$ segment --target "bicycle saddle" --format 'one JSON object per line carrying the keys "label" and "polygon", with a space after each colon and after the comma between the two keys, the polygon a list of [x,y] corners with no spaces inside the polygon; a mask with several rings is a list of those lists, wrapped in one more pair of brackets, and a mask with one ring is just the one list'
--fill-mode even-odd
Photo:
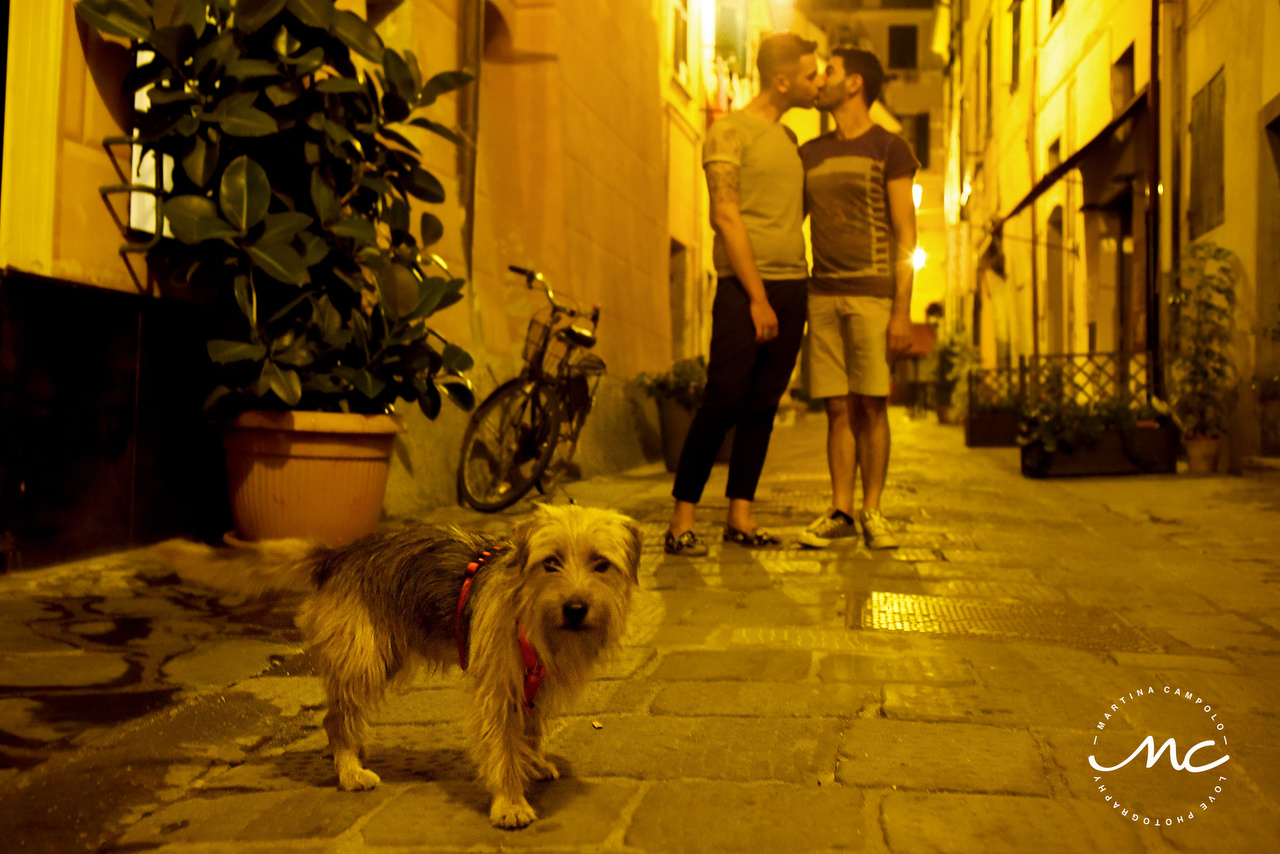
{"label": "bicycle saddle", "polygon": [[585,349],[589,349],[595,346],[597,340],[595,334],[589,330],[574,326],[570,326],[560,330],[556,335],[560,340],[569,342]]}

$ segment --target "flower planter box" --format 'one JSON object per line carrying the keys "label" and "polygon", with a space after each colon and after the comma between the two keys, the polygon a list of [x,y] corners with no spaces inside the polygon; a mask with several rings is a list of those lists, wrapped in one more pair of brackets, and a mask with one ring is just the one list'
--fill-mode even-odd
{"label": "flower planter box", "polygon": [[1109,427],[1090,444],[1083,444],[1070,448],[1060,447],[1049,454],[1039,442],[1021,447],[1021,471],[1025,477],[1042,477],[1168,473],[1175,473],[1179,438],[1176,428],[1170,425],[1138,426],[1127,433],[1117,426]]}
{"label": "flower planter box", "polygon": [[991,410],[989,411],[970,411],[965,420],[965,443],[967,447],[1017,447],[1019,416],[1015,410]]}

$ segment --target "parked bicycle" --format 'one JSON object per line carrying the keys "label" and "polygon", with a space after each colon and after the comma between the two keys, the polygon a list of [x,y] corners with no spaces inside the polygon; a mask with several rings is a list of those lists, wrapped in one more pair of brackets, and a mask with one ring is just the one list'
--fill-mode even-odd
{"label": "parked bicycle", "polygon": [[509,270],[525,277],[528,288],[541,287],[549,305],[531,317],[523,351],[524,366],[517,377],[499,386],[476,409],[465,432],[457,480],[460,498],[475,509],[490,512],[509,507],[535,487],[544,492],[549,488],[548,468],[558,447],[566,448],[561,460],[568,467],[606,366],[600,358],[588,351],[595,346],[600,309],[596,305],[589,314],[590,330],[573,322],[584,315],[574,306],[559,302],[541,273],[512,265]]}

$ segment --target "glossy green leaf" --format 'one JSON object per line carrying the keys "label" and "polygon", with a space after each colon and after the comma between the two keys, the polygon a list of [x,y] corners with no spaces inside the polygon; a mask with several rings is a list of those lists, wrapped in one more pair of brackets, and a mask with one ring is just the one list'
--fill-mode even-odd
{"label": "glossy green leaf", "polygon": [[310,50],[298,59],[295,69],[295,73],[301,77],[305,77],[320,69],[324,65],[325,57],[323,48],[317,47]]}
{"label": "glossy green leaf", "polygon": [[286,348],[273,356],[273,361],[298,367],[304,367],[313,363],[316,357],[311,344],[304,336],[296,340]]}
{"label": "glossy green leaf", "polygon": [[202,239],[196,229],[197,224],[202,218],[209,217],[216,218],[217,206],[211,199],[197,195],[182,195],[169,198],[163,204],[163,212],[168,221],[175,238],[186,244],[198,244]]}
{"label": "glossy green leaf", "polygon": [[248,137],[260,137],[277,132],[279,128],[276,118],[248,103],[241,102],[229,107],[220,118],[219,122],[224,132],[231,136]]}
{"label": "glossy green leaf", "polygon": [[237,59],[227,64],[225,71],[228,76],[238,79],[248,79],[272,76],[282,76],[282,72],[274,63],[259,59]]}
{"label": "glossy green leaf", "polygon": [[461,145],[465,144],[464,138],[453,130],[442,124],[423,118],[415,118],[410,121],[409,124],[428,130],[448,140],[456,145]]}
{"label": "glossy green leaf", "polygon": [[255,161],[243,154],[231,162],[224,171],[219,192],[219,206],[225,218],[242,233],[262,221],[266,214],[271,200],[271,187],[265,170]]}
{"label": "glossy green leaf", "polygon": [[363,93],[365,89],[364,85],[357,79],[342,77],[330,77],[316,83],[314,88],[318,91],[326,93]]}
{"label": "glossy green leaf", "polygon": [[376,230],[372,223],[361,217],[345,217],[327,227],[333,234],[343,237],[352,238],[364,243],[376,243]]}
{"label": "glossy green leaf", "polygon": [[433,420],[438,416],[441,409],[442,402],[439,390],[433,383],[427,382],[420,390],[420,394],[418,402],[421,410],[427,418]]}
{"label": "glossy green leaf", "polygon": [[130,39],[142,40],[148,37],[152,31],[151,21],[128,4],[106,0],[80,0],[75,6],[77,14],[92,26],[104,33]]}
{"label": "glossy green leaf", "polygon": [[193,67],[196,73],[201,76],[218,71],[228,63],[242,55],[236,42],[235,33],[226,30],[211,42],[198,50],[195,55],[193,62]]}
{"label": "glossy green leaf", "polygon": [[322,125],[327,136],[336,143],[340,144],[349,144],[358,151],[362,151],[362,147],[356,138],[343,126],[325,118]]}
{"label": "glossy green leaf", "polygon": [[440,311],[445,309],[462,300],[462,294],[458,292],[453,292],[445,294],[437,305],[435,310]]}
{"label": "glossy green leaf", "polygon": [[264,364],[263,374],[271,391],[275,393],[278,398],[287,405],[294,406],[300,401],[302,390],[300,378],[296,371],[282,368],[273,361],[269,361]]}
{"label": "glossy green leaf", "polygon": [[448,292],[448,281],[439,277],[426,277],[419,282],[419,294],[417,303],[409,316],[416,319],[428,316],[435,311],[440,302]]}
{"label": "glossy green leaf", "polygon": [[327,224],[337,218],[340,213],[336,196],[333,189],[318,169],[313,169],[311,179],[311,197],[313,205],[323,224]]}
{"label": "glossy green leaf", "polygon": [[409,70],[414,83],[415,91],[421,87],[424,79],[421,73],[418,61],[415,54],[409,50],[404,50],[404,60]]}
{"label": "glossy green leaf", "polygon": [[377,398],[386,387],[386,382],[372,375],[368,370],[361,368],[354,368],[347,366],[340,366],[334,369],[333,373],[350,383],[353,388],[371,399]]}
{"label": "glossy green leaf", "polygon": [[296,100],[301,94],[301,87],[293,83],[288,83],[284,84],[272,84],[263,91],[274,106],[279,107],[289,104]]}
{"label": "glossy green leaf", "polygon": [[144,65],[133,69],[126,75],[123,84],[123,91],[131,93],[164,79],[171,79],[172,75],[168,63],[159,57]]}
{"label": "glossy green leaf", "polygon": [[377,175],[364,175],[359,182],[360,186],[367,188],[380,195],[389,195],[394,191],[387,180]]}
{"label": "glossy green leaf", "polygon": [[474,408],[476,401],[474,389],[471,383],[467,378],[459,376],[447,376],[436,379],[437,385],[443,388],[453,402],[464,410],[469,411]]}
{"label": "glossy green leaf", "polygon": [[412,195],[418,198],[431,203],[439,203],[445,201],[445,192],[443,187],[436,176],[419,167],[412,170],[405,181],[405,189]]}
{"label": "glossy green leaf", "polygon": [[424,249],[436,243],[443,237],[444,231],[444,226],[440,219],[429,212],[422,215],[420,224],[421,244]]}
{"label": "glossy green leaf", "polygon": [[385,49],[383,56],[383,67],[385,71],[388,85],[393,91],[407,101],[412,101],[416,94],[416,88],[412,73],[403,58],[394,49]]}
{"label": "glossy green leaf", "polygon": [[382,62],[384,47],[381,39],[377,33],[368,23],[352,12],[342,10],[336,12],[330,25],[330,32],[349,48],[372,62]]}
{"label": "glossy green leaf", "polygon": [[474,365],[474,360],[464,349],[457,345],[451,343],[446,345],[442,354],[443,364],[446,369],[458,373],[471,369]]}
{"label": "glossy green leaf", "polygon": [[203,405],[203,410],[207,412],[215,407],[220,400],[232,393],[232,389],[225,385],[220,385],[211,392],[206,399]]}
{"label": "glossy green leaf", "polygon": [[157,86],[147,91],[147,97],[152,107],[162,106],[182,102],[192,102],[197,100],[197,95],[184,89]]}
{"label": "glossy green leaf", "polygon": [[327,257],[331,248],[327,241],[310,232],[304,232],[300,238],[304,247],[303,262],[308,268],[320,263]]}
{"label": "glossy green leaf", "polygon": [[237,0],[233,22],[235,28],[245,33],[254,33],[285,9],[286,0]]}
{"label": "glossy green leaf", "polygon": [[442,72],[435,75],[423,85],[419,95],[419,104],[424,105],[432,103],[440,95],[457,89],[471,82],[474,78],[470,73],[460,70]]}
{"label": "glossy green leaf", "polygon": [[303,285],[310,282],[310,275],[301,255],[290,246],[284,243],[260,243],[247,247],[247,251],[255,265],[273,278],[286,284]]}
{"label": "glossy green leaf", "polygon": [[384,137],[393,141],[418,155],[421,153],[418,147],[405,137],[397,132],[385,127],[380,127],[378,133]]}
{"label": "glossy green leaf", "polygon": [[348,383],[340,378],[330,373],[312,374],[303,385],[304,390],[315,391],[326,394],[336,394],[344,392],[350,387]]}
{"label": "glossy green leaf", "polygon": [[194,224],[194,234],[197,241],[216,239],[231,239],[238,236],[238,231],[233,227],[229,225],[216,215],[207,215],[199,218]]}
{"label": "glossy green leaf", "polygon": [[186,25],[191,26],[196,36],[202,35],[207,22],[206,8],[207,4],[202,0],[154,0],[152,18],[156,27],[160,28]]}
{"label": "glossy green leaf", "polygon": [[335,13],[335,6],[333,0],[287,0],[287,8],[304,25],[328,30]]}
{"label": "glossy green leaf", "polygon": [[252,328],[257,328],[257,304],[256,293],[248,276],[240,275],[235,277],[234,286],[234,291],[237,303]]}
{"label": "glossy green leaf", "polygon": [[195,185],[202,188],[208,184],[216,171],[219,155],[219,144],[209,142],[202,136],[197,135],[192,137],[184,154],[181,161],[184,172]]}
{"label": "glossy green leaf", "polygon": [[264,358],[267,351],[265,345],[218,339],[212,339],[207,342],[207,350],[212,361],[219,364],[226,364],[241,361],[256,361]]}
{"label": "glossy green leaf", "polygon": [[388,122],[399,122],[405,120],[411,114],[411,109],[406,99],[395,92],[388,91],[383,96],[381,102],[384,115]]}
{"label": "glossy green leaf", "polygon": [[289,243],[301,231],[309,226],[314,220],[308,215],[299,212],[290,211],[274,214],[268,214],[265,218],[265,229],[258,242],[274,242]]}

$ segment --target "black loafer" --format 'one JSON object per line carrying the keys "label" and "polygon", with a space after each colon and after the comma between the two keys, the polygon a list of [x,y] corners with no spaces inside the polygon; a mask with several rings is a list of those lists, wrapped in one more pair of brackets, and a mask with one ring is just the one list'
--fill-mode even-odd
{"label": "black loafer", "polygon": [[725,526],[723,540],[747,547],[764,547],[781,545],[781,539],[764,528],[757,527],[750,533],[739,530],[730,526]]}
{"label": "black loafer", "polygon": [[678,537],[674,536],[668,529],[664,538],[664,550],[666,554],[690,557],[699,557],[708,555],[708,546],[691,530],[685,532]]}

